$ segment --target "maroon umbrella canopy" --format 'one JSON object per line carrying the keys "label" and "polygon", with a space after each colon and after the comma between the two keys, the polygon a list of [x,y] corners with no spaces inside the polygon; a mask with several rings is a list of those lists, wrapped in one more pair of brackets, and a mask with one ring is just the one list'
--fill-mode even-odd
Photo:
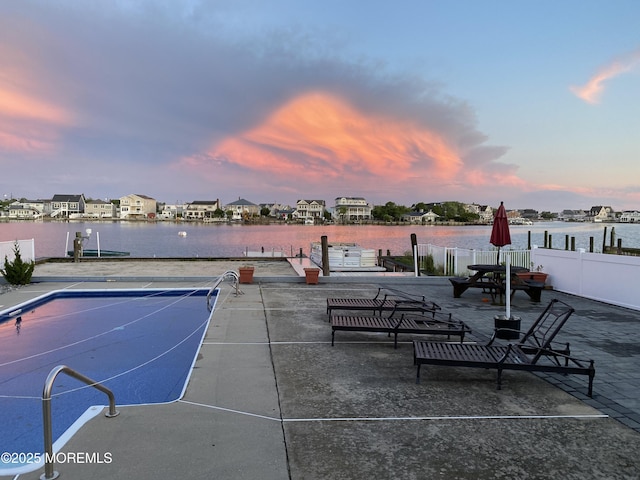
{"label": "maroon umbrella canopy", "polygon": [[502,201],[498,209],[494,218],[492,231],[490,239],[490,243],[498,247],[497,262],[495,263],[499,263],[500,247],[511,244],[511,242],[508,219],[505,208]]}

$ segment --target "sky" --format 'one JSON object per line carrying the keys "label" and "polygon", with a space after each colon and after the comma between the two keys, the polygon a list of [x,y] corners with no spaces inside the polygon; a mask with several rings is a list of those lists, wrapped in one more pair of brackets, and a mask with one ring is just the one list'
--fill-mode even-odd
{"label": "sky", "polygon": [[294,204],[299,199],[323,199],[331,207],[338,196],[364,197],[373,204],[457,201],[551,212],[609,204],[616,211],[640,208],[640,4],[635,0],[402,0],[390,1],[300,0],[55,0],[3,0],[0,4],[0,187],[5,198],[43,199],[58,194],[83,194],[88,198],[117,198],[132,193],[148,195],[165,204],[218,199],[224,204],[243,198],[256,203]]}

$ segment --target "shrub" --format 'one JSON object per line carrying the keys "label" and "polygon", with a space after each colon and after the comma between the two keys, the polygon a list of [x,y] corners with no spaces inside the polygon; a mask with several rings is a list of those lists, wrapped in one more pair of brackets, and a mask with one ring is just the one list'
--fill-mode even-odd
{"label": "shrub", "polygon": [[13,285],[25,285],[30,283],[35,265],[35,261],[26,262],[22,260],[19,247],[18,242],[15,242],[13,251],[15,256],[14,260],[10,263],[7,256],[5,256],[4,267],[0,272],[7,282]]}

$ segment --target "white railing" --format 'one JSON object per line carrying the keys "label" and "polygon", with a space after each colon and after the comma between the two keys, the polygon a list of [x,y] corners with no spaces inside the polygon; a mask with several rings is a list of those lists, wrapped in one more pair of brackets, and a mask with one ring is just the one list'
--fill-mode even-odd
{"label": "white railing", "polygon": [[16,242],[19,248],[21,259],[26,262],[35,261],[35,243],[34,239],[30,239],[26,240],[6,241],[0,243],[0,264],[4,265],[5,256],[10,263],[14,260],[14,246]]}
{"label": "white railing", "polygon": [[509,253],[511,265],[530,268],[530,250],[515,250],[501,249],[498,256],[498,249],[486,251],[453,247],[445,247],[428,244],[417,244],[417,257],[418,267],[421,272],[428,270],[427,266],[432,266],[435,271],[443,275],[450,276],[465,276],[470,274],[467,268],[468,265],[479,264],[493,264],[505,262],[505,254]]}

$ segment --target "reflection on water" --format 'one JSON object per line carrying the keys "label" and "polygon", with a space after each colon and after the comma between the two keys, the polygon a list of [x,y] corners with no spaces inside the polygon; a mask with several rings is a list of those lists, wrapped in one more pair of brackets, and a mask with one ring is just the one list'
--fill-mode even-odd
{"label": "reflection on water", "polygon": [[[239,257],[246,251],[281,251],[288,255],[296,255],[302,248],[303,254],[309,255],[311,243],[319,241],[324,234],[330,242],[355,242],[365,247],[400,255],[411,250],[410,235],[415,232],[419,243],[429,243],[442,246],[481,249],[492,249],[489,241],[491,226],[423,226],[419,225],[397,226],[332,225],[326,226],[282,225],[220,225],[160,222],[156,223],[128,222],[0,222],[0,241],[13,241],[17,239],[35,239],[36,257],[60,257],[73,247],[66,241],[71,242],[76,233],[91,228],[93,233],[83,247],[90,249],[99,248],[109,250],[127,251],[134,257]],[[605,227],[607,227],[607,245],[611,228],[615,227],[616,239],[622,239],[622,246],[640,248],[640,225],[555,222],[541,222],[533,225],[511,226],[512,249],[527,248],[529,233],[532,245],[543,246],[545,232],[552,236],[553,248],[564,248],[566,236],[575,237],[576,248],[589,248],[589,237],[593,237],[595,250],[601,252]],[[181,231],[186,231],[186,236],[177,235]]]}

